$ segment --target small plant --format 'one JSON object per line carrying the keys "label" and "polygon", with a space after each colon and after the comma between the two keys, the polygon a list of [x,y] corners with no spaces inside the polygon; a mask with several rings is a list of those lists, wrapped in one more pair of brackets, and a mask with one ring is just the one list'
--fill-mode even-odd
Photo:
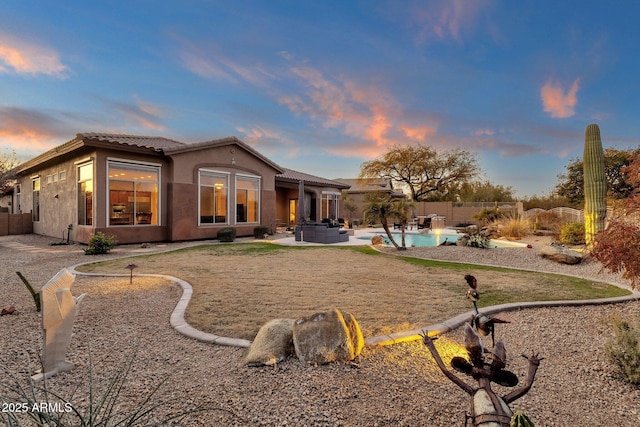
{"label": "small plant", "polygon": [[640,385],[640,316],[635,324],[615,316],[612,321],[614,335],[605,346],[605,351],[609,359],[616,366],[616,376],[625,381],[637,386]]}
{"label": "small plant", "polygon": [[235,240],[236,236],[236,229],[232,227],[224,227],[226,228],[221,228],[217,233],[217,237],[220,241],[221,242],[232,242]]}
{"label": "small plant", "polygon": [[581,245],[585,244],[585,228],[584,223],[580,223],[572,222],[564,225],[561,229],[559,239],[562,244],[569,245]]}
{"label": "small plant", "polygon": [[31,294],[34,300],[36,307],[37,312],[41,312],[41,306],[40,293],[35,291],[34,289],[27,280],[20,272],[16,272],[16,273],[25,285]]}
{"label": "small plant", "polygon": [[254,227],[254,238],[258,239],[262,239],[266,237],[266,236],[270,234],[270,230],[268,226],[263,225],[259,225],[259,226]]}
{"label": "small plant", "polygon": [[465,246],[479,248],[490,248],[490,240],[487,236],[483,234],[481,230],[474,228],[468,228],[465,234],[458,238],[457,243],[460,246]]}
{"label": "small plant", "polygon": [[106,235],[102,232],[98,232],[93,234],[89,242],[87,249],[85,249],[85,254],[88,255],[107,254],[111,249],[117,245],[117,241],[115,237],[111,235]]}
{"label": "small plant", "polygon": [[[157,392],[168,383],[169,377],[165,377],[141,396],[138,405],[127,411],[121,409],[124,399],[122,395],[136,359],[137,347],[108,383],[105,391],[100,396],[94,388],[92,365],[90,356],[89,387],[88,400],[81,406],[72,403],[71,398],[67,399],[49,388],[46,381],[39,383],[29,379],[28,385],[24,385],[22,380],[15,374],[3,367],[3,382],[0,386],[0,403],[10,408],[14,406],[17,410],[0,413],[0,423],[9,426],[20,426],[25,425],[41,427],[56,426],[60,427],[73,426],[128,426],[151,425],[183,425],[186,418],[196,413],[215,410],[224,411],[234,415],[230,410],[214,407],[196,407],[168,415],[159,422],[155,420],[157,410],[167,402],[155,401]],[[55,412],[49,409],[55,407]]]}

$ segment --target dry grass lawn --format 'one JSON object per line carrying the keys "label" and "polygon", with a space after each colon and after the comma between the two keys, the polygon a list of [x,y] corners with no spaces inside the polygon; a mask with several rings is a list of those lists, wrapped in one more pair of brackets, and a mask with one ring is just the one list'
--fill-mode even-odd
{"label": "dry grass lawn", "polygon": [[274,318],[297,318],[335,307],[354,314],[366,337],[386,333],[420,328],[471,310],[472,306],[464,297],[467,287],[463,275],[474,274],[482,284],[482,306],[511,301],[588,298],[595,292],[606,291],[608,285],[590,284],[586,295],[576,291],[576,279],[566,277],[496,269],[478,266],[461,266],[408,262],[399,257],[349,248],[331,248],[321,247],[293,248],[259,243],[255,244],[207,245],[161,254],[139,256],[133,259],[110,261],[83,267],[83,271],[114,273],[122,273],[127,263],[134,262],[139,266],[134,273],[168,274],[185,280],[192,284],[194,292],[187,310],[186,319],[194,328],[224,336],[253,339],[261,325]]}

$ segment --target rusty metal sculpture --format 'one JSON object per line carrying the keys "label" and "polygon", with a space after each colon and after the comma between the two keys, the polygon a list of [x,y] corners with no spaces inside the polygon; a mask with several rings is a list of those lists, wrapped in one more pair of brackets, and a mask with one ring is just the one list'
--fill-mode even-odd
{"label": "rusty metal sculpture", "polygon": [[[478,382],[476,387],[465,382],[445,366],[434,344],[435,338],[430,338],[426,330],[423,335],[423,342],[428,348],[440,369],[446,377],[472,397],[470,402],[471,413],[466,415],[465,425],[470,419],[473,427],[509,427],[514,414],[508,404],[528,393],[534,381],[537,370],[541,360],[535,352],[529,356],[521,355],[528,360],[528,372],[523,386],[503,396],[497,396],[491,388],[491,382],[507,387],[515,387],[518,383],[518,377],[511,372],[506,370],[506,349],[502,341],[495,342],[495,324],[508,322],[497,317],[490,317],[479,312],[476,302],[480,297],[477,287],[477,279],[468,274],[465,278],[470,287],[466,295],[473,303],[475,313],[471,318],[470,322],[464,325],[464,344],[468,354],[469,360],[462,357],[454,357],[451,362],[453,369],[469,376]],[[491,335],[493,348],[489,351],[484,348],[478,332],[483,336]]]}

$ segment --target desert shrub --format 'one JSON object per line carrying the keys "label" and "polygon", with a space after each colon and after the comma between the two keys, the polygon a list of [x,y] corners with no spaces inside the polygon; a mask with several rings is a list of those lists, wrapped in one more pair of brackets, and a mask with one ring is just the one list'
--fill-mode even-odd
{"label": "desert shrub", "polygon": [[617,218],[613,218],[606,229],[600,232],[596,236],[596,241],[591,250],[590,254],[596,259],[601,262],[604,267],[614,273],[621,273],[623,278],[630,280],[633,289],[640,283],[640,227],[632,223]]}
{"label": "desert shrub", "polygon": [[264,235],[270,234],[270,230],[268,226],[263,225],[259,225],[259,226],[254,227],[254,237],[257,239],[262,239],[266,236]]}
{"label": "desert shrub", "polygon": [[468,228],[465,234],[458,238],[457,245],[461,246],[465,246],[479,248],[490,248],[490,239],[485,235],[479,229],[475,228]]}
{"label": "desert shrub", "polygon": [[482,223],[486,223],[493,222],[502,217],[504,215],[496,208],[486,208],[477,213],[473,215],[473,218],[476,219]]}
{"label": "desert shrub", "polygon": [[614,335],[605,346],[605,351],[611,363],[615,365],[617,377],[625,381],[635,385],[640,385],[640,316],[635,323],[617,317],[612,319],[612,324]]}
{"label": "desert shrub", "polygon": [[224,227],[226,228],[221,228],[217,233],[217,238],[222,242],[232,242],[235,240],[236,236],[236,229],[232,227]]}
{"label": "desert shrub", "polygon": [[565,222],[558,216],[552,212],[541,212],[534,217],[532,221],[536,230],[549,230],[559,234],[562,227]]}
{"label": "desert shrub", "polygon": [[559,239],[562,244],[569,245],[580,245],[585,244],[585,228],[584,223],[569,222],[565,224],[560,231]]}
{"label": "desert shrub", "polygon": [[168,385],[169,376],[162,378],[156,385],[150,384],[146,392],[139,396],[139,404],[130,410],[122,409],[131,384],[139,383],[140,379],[130,380],[130,374],[135,371],[133,365],[136,360],[137,348],[109,381],[104,392],[100,392],[94,385],[96,383],[91,365],[88,382],[89,392],[87,398],[81,400],[82,404],[78,405],[71,403],[71,398],[64,398],[51,387],[47,381],[40,382],[30,381],[26,387],[24,378],[4,368],[0,368],[4,380],[0,385],[0,403],[10,405],[18,410],[0,412],[0,424],[8,426],[66,427],[77,426],[141,426],[152,425],[156,426],[185,425],[185,421],[191,416],[201,412],[222,411],[235,415],[227,409],[215,407],[194,406],[190,404],[176,413],[171,413],[163,417],[158,414],[164,402],[155,401],[157,392]]}
{"label": "desert shrub", "polygon": [[91,236],[87,249],[85,249],[85,254],[90,255],[105,254],[109,253],[110,250],[117,245],[117,239],[112,235],[106,235],[101,232],[97,232]]}
{"label": "desert shrub", "polygon": [[530,233],[531,229],[530,223],[528,219],[517,216],[508,216],[497,220],[499,233],[501,236],[514,239],[519,239],[526,236]]}

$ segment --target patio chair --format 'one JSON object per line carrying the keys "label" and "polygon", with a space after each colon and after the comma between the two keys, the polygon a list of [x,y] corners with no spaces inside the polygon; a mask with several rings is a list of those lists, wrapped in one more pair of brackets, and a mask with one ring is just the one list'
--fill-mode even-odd
{"label": "patio chair", "polygon": [[431,227],[431,225],[432,217],[428,216],[429,217],[422,218],[418,223],[418,229],[430,229]]}

